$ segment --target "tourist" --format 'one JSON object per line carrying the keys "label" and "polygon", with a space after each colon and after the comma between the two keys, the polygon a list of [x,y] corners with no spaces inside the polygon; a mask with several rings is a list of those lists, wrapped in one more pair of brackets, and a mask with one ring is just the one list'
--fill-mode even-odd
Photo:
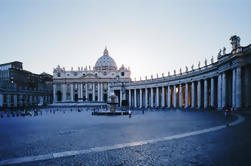
{"label": "tourist", "polygon": [[129,112],[129,118],[131,118],[132,113],[130,109]]}

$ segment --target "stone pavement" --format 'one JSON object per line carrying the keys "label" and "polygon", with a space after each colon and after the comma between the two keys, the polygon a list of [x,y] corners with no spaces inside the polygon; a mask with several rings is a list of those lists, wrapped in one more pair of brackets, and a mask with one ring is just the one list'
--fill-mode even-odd
{"label": "stone pavement", "polygon": [[[140,111],[134,114],[131,120],[127,117],[85,117],[86,123],[84,124],[85,130],[77,126],[83,123],[78,121],[75,116],[75,123],[69,123],[65,122],[69,128],[64,128],[58,127],[63,124],[59,122],[59,124],[52,123],[45,118],[48,123],[54,124],[54,128],[50,129],[39,127],[43,121],[43,119],[37,124],[38,119],[33,125],[38,125],[36,129],[40,131],[36,133],[33,128],[29,128],[27,132],[21,132],[25,135],[32,131],[35,136],[30,140],[25,140],[29,137],[23,137],[17,136],[21,141],[6,139],[8,132],[1,134],[1,143],[4,137],[8,144],[0,147],[1,160],[17,157],[45,154],[53,152],[60,152],[70,150],[86,149],[87,148],[136,141],[158,138],[165,136],[169,136],[186,132],[198,130],[224,124],[225,122],[223,114],[215,112],[206,112],[164,111],[156,111],[158,112],[147,111],[143,116]],[[212,132],[187,137],[168,141],[162,141],[156,143],[99,152],[89,153],[85,154],[48,160],[25,163],[16,165],[115,165],[195,165],[250,165],[251,161],[249,156],[251,144],[250,138],[251,120],[251,115],[243,115],[247,118],[245,122],[235,126]],[[64,119],[60,114],[55,116]],[[55,130],[59,130],[58,133],[52,134]],[[18,123],[26,124],[27,121]],[[48,133],[42,130],[47,129]],[[55,117],[51,119],[56,121]],[[0,124],[3,123],[0,118]],[[5,122],[5,125],[11,125]],[[81,115],[76,113],[71,114]],[[40,133],[42,136],[38,137]]]}

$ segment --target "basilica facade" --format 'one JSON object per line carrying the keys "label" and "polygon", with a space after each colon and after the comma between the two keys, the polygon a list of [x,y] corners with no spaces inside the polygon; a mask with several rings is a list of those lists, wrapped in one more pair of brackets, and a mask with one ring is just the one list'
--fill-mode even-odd
{"label": "basilica facade", "polygon": [[74,102],[83,103],[106,103],[111,92],[110,88],[111,84],[118,83],[123,83],[130,82],[130,75],[131,73],[129,68],[126,68],[123,64],[119,69],[116,64],[116,63],[110,55],[106,47],[102,55],[96,62],[95,66],[92,69],[91,67],[87,68],[80,67],[76,70],[71,69],[66,71],[64,67],[57,66],[53,71],[53,103],[70,103]]}

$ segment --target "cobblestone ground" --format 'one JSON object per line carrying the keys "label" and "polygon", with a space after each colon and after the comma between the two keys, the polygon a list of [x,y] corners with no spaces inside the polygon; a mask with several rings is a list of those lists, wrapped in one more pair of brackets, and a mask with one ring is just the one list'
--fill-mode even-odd
{"label": "cobblestone ground", "polygon": [[[225,123],[224,117],[222,113],[211,112],[177,111],[146,111],[144,115],[138,110],[130,120],[128,117],[95,117],[87,116],[84,118],[85,122],[83,126],[78,126],[84,122],[79,122],[75,117],[75,122],[67,123],[64,118],[59,112],[57,117],[61,117],[59,124],[55,124],[56,118],[50,116],[53,124],[46,118],[37,124],[37,122],[32,123],[37,127],[26,129],[22,136],[15,135],[17,138],[7,138],[12,135],[7,132],[2,133],[0,139],[2,143],[0,150],[1,160],[10,158],[59,152],[70,150],[86,149],[92,147],[103,146],[155,138],[208,128],[214,126],[220,125]],[[111,166],[152,165],[212,165],[251,165],[251,160],[250,156],[251,152],[251,115],[245,114],[246,121],[236,126],[230,127],[220,130],[208,133],[168,141],[164,141],[156,143],[99,152],[90,153],[83,155],[79,155],[48,160],[17,164],[25,166],[42,165],[46,166],[49,165],[63,166],[76,165],[107,165]],[[12,123],[2,122],[0,118],[0,124],[10,125],[9,128],[14,131],[20,129],[20,126],[15,126],[15,130]],[[40,125],[45,122],[49,125],[56,125],[50,128],[46,127],[42,129]],[[74,112],[66,115],[87,115],[87,112],[80,114]],[[27,134],[33,130],[34,137],[28,138],[33,134]],[[65,122],[67,127],[58,127]]]}

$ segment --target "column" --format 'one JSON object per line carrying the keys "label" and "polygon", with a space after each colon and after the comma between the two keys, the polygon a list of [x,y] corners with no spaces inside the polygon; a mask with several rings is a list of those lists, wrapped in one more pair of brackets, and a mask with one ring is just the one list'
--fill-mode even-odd
{"label": "column", "polygon": [[191,108],[194,108],[195,106],[195,87],[194,82],[192,82],[191,93]]}
{"label": "column", "polygon": [[222,75],[222,107],[225,107],[226,105],[226,75],[225,71]]}
{"label": "column", "polygon": [[233,69],[232,72],[232,107],[234,107],[235,109],[236,105],[236,69]]}
{"label": "column", "polygon": [[85,86],[85,93],[86,101],[90,100],[88,94],[88,83],[86,83]]}
{"label": "column", "polygon": [[241,81],[241,67],[237,67],[236,72],[236,108],[240,108],[242,105],[242,96]]}
{"label": "column", "polygon": [[176,94],[177,96],[176,91],[176,85],[174,85],[173,88],[173,107],[176,108],[177,107]]}
{"label": "column", "polygon": [[160,88],[156,87],[156,93],[155,93],[156,95],[155,98],[156,96],[155,107],[159,107],[159,89]]}
{"label": "column", "polygon": [[66,100],[66,84],[64,82],[62,85],[61,83],[62,96],[62,102],[65,102]]}
{"label": "column", "polygon": [[73,83],[70,84],[71,92],[71,101],[73,102],[74,101],[73,94]]}
{"label": "column", "polygon": [[82,100],[83,102],[83,83],[81,83],[80,86],[80,98],[79,96],[81,102]]}
{"label": "column", "polygon": [[105,101],[104,100],[103,96],[104,98],[103,91],[103,83],[101,83],[100,86],[100,90],[101,102]]}
{"label": "column", "polygon": [[14,95],[14,107],[17,107],[17,95]]}
{"label": "column", "polygon": [[151,86],[151,95],[150,93],[151,97],[151,108],[153,108],[153,88]]}
{"label": "column", "polygon": [[107,95],[108,99],[109,99],[111,92],[110,83],[107,83],[107,87],[108,91],[107,89]]}
{"label": "column", "polygon": [[214,78],[211,78],[211,106],[214,107],[215,103],[214,105],[215,101],[214,103],[215,96],[214,98],[215,95],[214,84]]}
{"label": "column", "polygon": [[0,107],[3,107],[3,94],[0,94]]}
{"label": "column", "polygon": [[162,90],[161,100],[162,98],[161,103],[161,107],[164,108],[165,106],[165,87],[163,85]]}
{"label": "column", "polygon": [[134,89],[134,107],[137,108],[137,96],[136,89]]}
{"label": "column", "polygon": [[29,98],[29,104],[32,105],[32,95],[30,95]]}
{"label": "column", "polygon": [[189,103],[189,99],[188,88],[188,83],[186,83],[185,86],[185,108],[188,108]]}
{"label": "column", "polygon": [[171,89],[169,84],[168,89],[168,93],[167,97],[168,95],[167,99],[168,103],[167,101],[168,105],[167,103],[169,109],[171,106]]}
{"label": "column", "polygon": [[56,89],[56,84],[53,84],[53,102],[56,103],[57,102]]}
{"label": "column", "polygon": [[80,96],[81,90],[79,82],[77,85],[78,91],[78,103],[80,100]]}
{"label": "column", "polygon": [[208,88],[207,81],[205,78],[204,83],[204,108],[207,108],[208,104]]}
{"label": "column", "polygon": [[145,108],[149,107],[148,106],[148,90],[149,89],[145,88]]}
{"label": "column", "polygon": [[131,89],[128,89],[129,93],[129,107],[131,107]]}
{"label": "column", "polygon": [[92,101],[95,102],[95,83],[93,83],[93,88],[92,97]]}
{"label": "column", "polygon": [[202,107],[201,106],[201,83],[202,82],[198,81],[197,90],[198,95],[197,93],[197,98],[198,108]]}
{"label": "column", "polygon": [[142,88],[140,88],[140,108],[142,108]]}
{"label": "column", "polygon": [[221,108],[221,99],[222,101],[221,96],[222,98],[221,91],[221,86],[222,88],[221,83],[221,74],[219,74],[218,77],[218,108]]}
{"label": "column", "polygon": [[[37,101],[37,96],[34,96],[34,103],[37,104],[38,104]],[[15,100],[15,99],[14,98],[14,100]]]}
{"label": "column", "polygon": [[179,107],[182,108],[182,84],[180,84],[179,87]]}
{"label": "column", "polygon": [[120,108],[122,106],[122,102],[123,98],[122,89],[120,89]]}
{"label": "column", "polygon": [[98,83],[98,101],[100,102],[101,101],[100,90],[100,83]]}
{"label": "column", "polygon": [[23,95],[20,95],[19,100],[21,101],[19,101],[21,108],[23,105]]}

